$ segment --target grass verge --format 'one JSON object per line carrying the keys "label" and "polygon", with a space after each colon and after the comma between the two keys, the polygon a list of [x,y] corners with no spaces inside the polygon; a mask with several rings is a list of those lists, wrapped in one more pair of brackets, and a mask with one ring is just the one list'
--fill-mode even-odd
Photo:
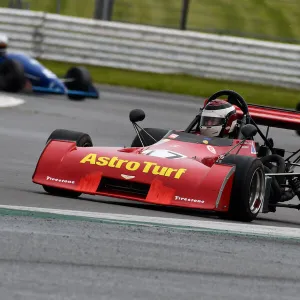
{"label": "grass verge", "polygon": [[[190,1],[189,13],[187,23],[187,29],[192,30],[208,32],[270,40],[292,42],[299,42],[300,24],[300,6],[297,0],[290,1],[284,0],[194,0]],[[115,2],[113,19],[116,21],[174,27],[179,29],[179,23],[182,6],[182,1],[168,0],[119,0]]]}
{"label": "grass verge", "polygon": [[[187,22],[187,29],[192,30],[239,36],[250,37],[261,39],[277,40],[289,42],[300,42],[300,6],[297,0],[191,0]],[[114,0],[114,6],[112,20],[117,21],[168,27],[179,28],[182,6],[182,0]],[[56,13],[58,7],[61,14],[89,18],[93,18],[96,0],[22,0],[25,8],[28,3],[30,10],[44,11],[52,13]],[[0,0],[0,7],[7,7],[11,0]]]}
{"label": "grass verge", "polygon": [[[154,91],[164,92],[203,97],[207,97],[219,90],[226,89],[234,90],[242,95],[247,102],[251,103],[276,106],[290,108],[295,108],[296,104],[300,101],[300,91],[276,87],[236,82],[207,79],[185,75],[168,75],[124,70],[111,68],[90,66],[86,66],[89,70],[95,83],[131,87]],[[41,61],[44,65],[55,73],[60,77],[64,76],[68,68],[75,64],[42,60]]]}

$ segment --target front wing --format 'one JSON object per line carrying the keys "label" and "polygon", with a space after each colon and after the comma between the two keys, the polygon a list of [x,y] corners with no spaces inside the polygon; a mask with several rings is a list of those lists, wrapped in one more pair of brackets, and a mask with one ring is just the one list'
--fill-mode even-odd
{"label": "front wing", "polygon": [[99,93],[97,89],[93,86],[91,86],[89,91],[87,92],[80,91],[74,90],[70,90],[66,89],[64,90],[52,88],[45,87],[39,86],[32,86],[31,88],[33,92],[40,93],[47,93],[61,95],[74,95],[83,96],[87,98],[91,98],[98,99],[99,97]]}
{"label": "front wing", "polygon": [[[90,163],[83,164],[79,163],[90,152],[101,153],[101,157],[118,157],[124,159],[118,148],[106,147],[96,148],[77,148],[75,143],[66,141],[51,141],[47,145],[41,155],[32,178],[34,183],[93,195],[100,195],[138,201],[160,205],[175,206],[225,212],[229,209],[231,191],[234,175],[235,167],[228,165],[220,165],[216,164],[209,168],[207,167],[205,172],[202,171],[203,167],[201,163],[192,159],[182,160],[175,160],[152,157],[147,157],[147,164],[153,163],[166,168],[178,169],[182,167],[186,168],[187,172],[179,178],[155,175],[148,169],[149,172],[143,173],[143,161],[139,161],[140,168],[129,174],[135,175],[133,177],[128,175],[129,172],[116,167],[100,167]],[[130,154],[126,153],[126,157],[131,163],[140,159],[142,155]]]}

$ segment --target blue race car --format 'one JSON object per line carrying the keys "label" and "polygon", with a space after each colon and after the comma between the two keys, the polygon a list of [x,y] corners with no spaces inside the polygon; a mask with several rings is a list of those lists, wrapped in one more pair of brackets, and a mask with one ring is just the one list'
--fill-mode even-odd
{"label": "blue race car", "polygon": [[83,67],[73,67],[69,69],[63,79],[59,79],[56,75],[36,60],[23,54],[6,53],[7,43],[8,39],[2,35],[0,37],[0,90],[14,93],[31,90],[30,91],[42,93],[63,94],[67,95],[70,100],[83,100],[86,98],[99,98],[99,92],[93,84],[89,71]]}

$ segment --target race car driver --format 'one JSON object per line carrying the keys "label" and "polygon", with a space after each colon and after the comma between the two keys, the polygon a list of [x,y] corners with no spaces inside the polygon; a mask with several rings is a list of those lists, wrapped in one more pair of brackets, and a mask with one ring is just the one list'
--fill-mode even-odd
{"label": "race car driver", "polygon": [[230,103],[223,100],[213,100],[205,106],[203,110],[201,115],[200,128],[201,135],[209,137],[232,137],[235,133],[237,122],[237,113],[235,107]]}
{"label": "race car driver", "polygon": [[[235,107],[231,104],[223,100],[213,100],[205,106],[201,113],[200,128],[200,134],[208,137],[237,138],[237,113]],[[295,196],[295,192],[291,189],[286,189],[281,187],[279,183],[283,183],[284,179],[277,181],[276,177],[273,177],[271,187],[271,203],[283,202],[291,200]],[[285,163],[283,158],[276,154],[260,157],[266,173],[274,173],[272,172],[284,173]],[[276,207],[271,207],[270,211],[276,212]],[[300,190],[300,181],[298,184]]]}

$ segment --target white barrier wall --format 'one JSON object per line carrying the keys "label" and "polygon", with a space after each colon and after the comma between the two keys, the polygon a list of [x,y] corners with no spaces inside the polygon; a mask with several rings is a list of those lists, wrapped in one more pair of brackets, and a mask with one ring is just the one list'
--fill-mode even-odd
{"label": "white barrier wall", "polygon": [[300,46],[287,44],[267,42],[248,39],[186,31],[167,29],[131,24],[101,21],[22,10],[0,8],[0,32],[8,34],[10,41],[10,48],[15,51],[22,51],[37,58],[88,64],[134,70],[162,73],[180,73],[212,78],[235,80],[249,82],[262,83],[295,88],[300,88]]}

